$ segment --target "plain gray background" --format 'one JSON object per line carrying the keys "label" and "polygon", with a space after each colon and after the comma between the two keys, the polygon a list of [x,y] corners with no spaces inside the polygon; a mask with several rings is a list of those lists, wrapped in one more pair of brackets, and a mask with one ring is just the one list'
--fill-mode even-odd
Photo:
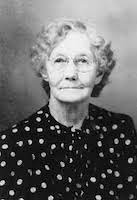
{"label": "plain gray background", "polygon": [[110,78],[110,84],[105,87],[100,97],[92,100],[97,104],[116,112],[120,112],[130,114],[133,118],[137,128],[137,69],[136,65],[137,61],[137,1],[133,0],[102,0],[104,1],[96,0],[0,0],[0,130],[2,130],[22,119],[25,118],[45,104],[47,101],[46,95],[40,84],[41,83],[40,79],[36,77],[30,66],[29,53],[29,49],[32,45],[38,32],[43,24],[47,24],[56,18],[67,17],[76,18],[90,21],[96,24],[98,32],[102,34],[107,41],[111,40],[112,44],[117,60],[116,66]]}

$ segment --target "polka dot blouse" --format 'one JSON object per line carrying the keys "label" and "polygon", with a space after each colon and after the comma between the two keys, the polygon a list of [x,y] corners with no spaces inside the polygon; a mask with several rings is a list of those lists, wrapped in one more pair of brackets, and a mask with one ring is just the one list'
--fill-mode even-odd
{"label": "polka dot blouse", "polygon": [[73,127],[67,127],[57,122],[51,114],[50,114],[48,105],[45,106],[28,118],[11,127],[11,128],[5,131],[1,132],[0,139],[0,200],[137,200],[137,139],[132,119],[126,115],[113,113],[106,110],[90,104],[89,107],[89,115],[84,121],[80,130],[74,130]]}

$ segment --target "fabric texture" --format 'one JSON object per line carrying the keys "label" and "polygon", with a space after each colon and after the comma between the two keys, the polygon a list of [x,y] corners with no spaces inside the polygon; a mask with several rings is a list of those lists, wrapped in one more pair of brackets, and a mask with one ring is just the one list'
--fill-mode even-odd
{"label": "fabric texture", "polygon": [[26,119],[14,125],[6,131],[1,132],[0,139],[0,200],[133,200],[137,200],[137,140],[135,128],[131,118],[127,115],[110,112],[104,109],[91,104],[89,106],[89,115],[84,121],[80,130],[74,130],[73,127],[67,127],[56,121],[50,113],[48,104]]}

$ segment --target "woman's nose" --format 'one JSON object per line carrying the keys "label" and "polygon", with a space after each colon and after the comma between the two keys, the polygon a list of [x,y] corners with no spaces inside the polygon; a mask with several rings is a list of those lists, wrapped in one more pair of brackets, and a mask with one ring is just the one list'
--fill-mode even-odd
{"label": "woman's nose", "polygon": [[72,80],[77,80],[78,76],[78,73],[76,65],[75,66],[74,62],[70,62],[70,64],[69,62],[66,68],[64,73],[65,75],[65,79]]}

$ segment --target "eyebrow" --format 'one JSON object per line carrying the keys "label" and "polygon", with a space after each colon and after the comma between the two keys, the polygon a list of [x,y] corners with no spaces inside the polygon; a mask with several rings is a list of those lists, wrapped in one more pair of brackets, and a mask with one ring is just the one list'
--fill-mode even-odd
{"label": "eyebrow", "polygon": [[[80,54],[75,55],[75,57],[80,56],[84,56],[82,57],[86,56],[84,57],[89,56],[87,57],[92,56],[94,55],[87,53],[89,54],[84,53],[80,53]],[[70,57],[64,54],[60,53],[54,56],[55,59],[57,56],[68,57]]]}

